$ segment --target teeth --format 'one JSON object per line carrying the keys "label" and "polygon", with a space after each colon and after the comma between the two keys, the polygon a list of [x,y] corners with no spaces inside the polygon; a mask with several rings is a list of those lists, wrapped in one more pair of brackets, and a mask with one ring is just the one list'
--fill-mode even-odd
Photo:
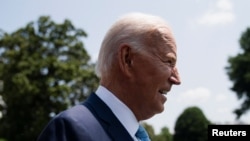
{"label": "teeth", "polygon": [[159,92],[162,94],[167,94],[167,91],[165,90],[160,90]]}

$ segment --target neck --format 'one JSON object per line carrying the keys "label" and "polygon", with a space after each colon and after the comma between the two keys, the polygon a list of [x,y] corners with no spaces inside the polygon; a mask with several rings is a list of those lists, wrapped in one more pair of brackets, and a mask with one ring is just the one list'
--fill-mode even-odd
{"label": "neck", "polygon": [[[133,112],[135,116],[138,121],[142,120],[143,119],[139,117],[141,117],[136,107],[137,107],[135,103],[136,103],[136,99],[133,98],[133,91],[129,91],[132,90],[133,90],[130,83],[127,82],[126,79],[117,79],[118,77],[113,76],[112,79],[101,79],[100,84],[106,88],[121,101]],[[125,90],[127,91],[124,91]]]}

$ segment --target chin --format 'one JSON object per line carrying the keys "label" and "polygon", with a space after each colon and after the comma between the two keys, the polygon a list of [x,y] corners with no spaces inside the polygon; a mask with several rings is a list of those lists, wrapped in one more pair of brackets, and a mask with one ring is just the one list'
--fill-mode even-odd
{"label": "chin", "polygon": [[158,108],[157,106],[156,114],[162,113],[164,110],[164,101],[163,103],[159,103]]}
{"label": "chin", "polygon": [[162,106],[162,107],[159,111],[158,113],[162,113],[164,110],[164,106]]}
{"label": "chin", "polygon": [[163,112],[164,111],[164,107],[163,109],[158,111],[158,112],[153,113],[144,117],[142,120],[146,120],[151,118],[157,114],[159,114]]}
{"label": "chin", "polygon": [[161,106],[157,108],[157,111],[156,109],[154,115],[157,114],[159,114],[163,112],[164,110],[164,105],[159,105]]}

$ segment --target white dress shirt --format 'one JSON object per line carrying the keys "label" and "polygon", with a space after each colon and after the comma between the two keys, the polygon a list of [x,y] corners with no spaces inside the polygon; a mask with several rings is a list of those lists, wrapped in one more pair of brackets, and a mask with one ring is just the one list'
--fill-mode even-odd
{"label": "white dress shirt", "polygon": [[119,120],[131,136],[134,140],[134,141],[138,141],[138,140],[135,135],[135,134],[139,127],[139,123],[136,118],[132,111],[121,101],[113,94],[107,89],[105,87],[101,86],[100,85],[96,91],[97,96],[102,100],[103,100],[105,104],[109,107],[114,114]]}

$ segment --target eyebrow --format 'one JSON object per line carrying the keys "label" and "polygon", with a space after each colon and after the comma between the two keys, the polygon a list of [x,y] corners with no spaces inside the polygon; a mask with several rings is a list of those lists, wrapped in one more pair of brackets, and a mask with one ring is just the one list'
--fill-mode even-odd
{"label": "eyebrow", "polygon": [[175,56],[174,53],[168,53],[164,56],[168,58],[168,59],[172,59],[171,60],[176,62],[177,60],[176,54]]}

